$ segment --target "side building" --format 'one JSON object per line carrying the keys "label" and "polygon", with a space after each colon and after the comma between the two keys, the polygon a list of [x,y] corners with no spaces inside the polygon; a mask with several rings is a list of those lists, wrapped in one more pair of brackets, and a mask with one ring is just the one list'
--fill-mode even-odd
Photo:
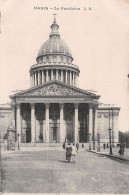
{"label": "side building", "polygon": [[0,133],[2,138],[4,138],[6,136],[7,132],[7,130],[12,120],[12,109],[10,105],[11,104],[0,104]]}

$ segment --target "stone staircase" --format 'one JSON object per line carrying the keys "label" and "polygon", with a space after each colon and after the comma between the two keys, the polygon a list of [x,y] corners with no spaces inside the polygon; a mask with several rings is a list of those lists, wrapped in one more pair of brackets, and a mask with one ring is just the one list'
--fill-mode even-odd
{"label": "stone staircase", "polygon": [[[20,147],[62,147],[62,144],[64,143],[20,143],[20,145],[19,143]],[[15,147],[18,147],[18,143],[15,143]]]}

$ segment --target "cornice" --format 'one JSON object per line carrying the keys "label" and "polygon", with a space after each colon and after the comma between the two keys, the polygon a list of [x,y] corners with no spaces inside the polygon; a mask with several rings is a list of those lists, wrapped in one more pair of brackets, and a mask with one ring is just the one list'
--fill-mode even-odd
{"label": "cornice", "polygon": [[12,110],[11,106],[10,108],[0,107],[0,111],[8,110]]}
{"label": "cornice", "polygon": [[[103,107],[99,108],[98,106],[98,110],[105,110],[109,112],[109,107]],[[110,106],[110,112],[112,112],[112,110],[116,110],[120,111],[120,107],[113,107],[111,108]]]}
{"label": "cornice", "polygon": [[60,53],[56,52],[57,53],[52,52],[54,53],[48,53],[37,56],[36,61],[39,60],[37,59],[42,57],[49,56],[55,56],[53,55],[57,56],[56,55],[69,57],[69,59],[70,57],[73,61],[74,59],[71,55],[65,54],[58,52]]}
{"label": "cornice", "polygon": [[71,64],[73,65],[56,64],[40,64],[42,65],[37,64],[35,65],[34,65],[31,67],[29,73],[30,71],[30,74],[36,71],[49,69],[52,70],[50,69],[55,69],[59,70],[57,69],[66,70],[71,70],[77,72],[79,75],[80,72],[79,67],[76,65]]}

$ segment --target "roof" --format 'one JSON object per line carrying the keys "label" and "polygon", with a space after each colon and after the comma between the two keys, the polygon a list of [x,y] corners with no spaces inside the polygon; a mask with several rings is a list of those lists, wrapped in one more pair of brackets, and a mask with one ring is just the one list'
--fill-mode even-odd
{"label": "roof", "polygon": [[108,109],[113,110],[120,110],[120,107],[113,104],[109,104],[99,103],[98,110],[110,110]]}
{"label": "roof", "polygon": [[38,54],[38,57],[43,55],[43,56],[47,54],[59,54],[66,55],[72,57],[71,53],[67,45],[62,41],[60,37],[56,36],[53,36],[47,40],[41,47]]}
{"label": "roof", "polygon": [[66,55],[72,58],[73,59],[70,51],[67,45],[61,40],[60,35],[58,31],[59,26],[56,22],[56,20],[54,20],[53,24],[51,26],[51,32],[49,36],[49,38],[41,47],[38,53],[38,57],[37,58],[41,56],[43,56],[49,54],[59,54]]}
{"label": "roof", "polygon": [[9,97],[12,99],[19,97],[39,97],[43,98],[50,97],[61,97],[66,98],[64,97],[71,98],[71,97],[74,98],[79,97],[79,98],[83,97],[81,98],[87,97],[95,99],[99,99],[101,97],[97,95],[86,90],[83,90],[74,86],[71,86],[60,81],[56,80],[52,80],[38,86],[30,88],[21,92],[17,93]]}

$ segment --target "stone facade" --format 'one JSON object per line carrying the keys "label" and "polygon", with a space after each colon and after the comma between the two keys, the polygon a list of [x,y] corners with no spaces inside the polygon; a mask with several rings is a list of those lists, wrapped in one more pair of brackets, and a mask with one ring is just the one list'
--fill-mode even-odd
{"label": "stone facade", "polygon": [[[92,141],[97,141],[97,134],[100,133],[101,141],[106,142],[109,140],[108,130],[109,126],[113,129],[112,134],[112,141],[113,143],[118,141],[118,126],[119,108],[112,108],[112,126],[109,125],[109,119],[108,115],[110,111],[109,107],[103,108],[98,101],[101,97],[87,90],[83,90],[78,87],[78,80],[80,72],[79,67],[76,65],[72,64],[73,60],[72,54],[67,46],[60,38],[58,30],[59,27],[55,19],[51,27],[51,32],[48,39],[41,47],[36,59],[37,63],[30,68],[30,89],[17,93],[10,97],[11,99],[11,103],[12,115],[10,109],[10,117],[9,119],[4,127],[6,129],[10,122],[11,122],[18,136],[19,133],[19,141],[22,143],[31,143],[29,142],[38,143],[61,143],[65,141],[77,142],[81,142],[85,143],[89,142],[89,134]],[[17,135],[16,140],[17,142]]]}
{"label": "stone facade", "polygon": [[[99,109],[98,107],[97,116],[97,132],[101,133],[100,134],[101,140],[101,142],[107,142],[105,143],[109,142],[109,130],[108,132],[109,127],[109,125],[112,130],[112,143],[117,143],[119,139],[119,114],[120,108],[118,107],[111,107],[103,108],[105,107],[100,107]],[[110,122],[110,126],[109,124]]]}
{"label": "stone facade", "polygon": [[0,105],[0,132],[3,138],[6,133],[9,126],[11,122],[12,117],[12,113],[11,106],[7,104],[8,105]]}
{"label": "stone facade", "polygon": [[50,81],[46,83],[16,94],[10,97],[13,101],[11,103],[15,109],[16,117],[15,115],[16,122],[13,123],[13,125],[16,125],[17,132],[21,135],[20,141],[23,142],[63,142],[66,140],[71,141],[75,141],[88,142],[89,137],[88,136],[89,131],[94,132],[94,130],[88,130],[96,126],[94,124],[89,128],[89,124],[95,123],[95,119],[93,122],[91,117],[89,117],[89,108],[93,111],[93,117],[95,113],[93,110],[97,108],[99,96],[96,95],[87,91],[82,90],[76,87],[68,85],[59,81],[54,81]]}

